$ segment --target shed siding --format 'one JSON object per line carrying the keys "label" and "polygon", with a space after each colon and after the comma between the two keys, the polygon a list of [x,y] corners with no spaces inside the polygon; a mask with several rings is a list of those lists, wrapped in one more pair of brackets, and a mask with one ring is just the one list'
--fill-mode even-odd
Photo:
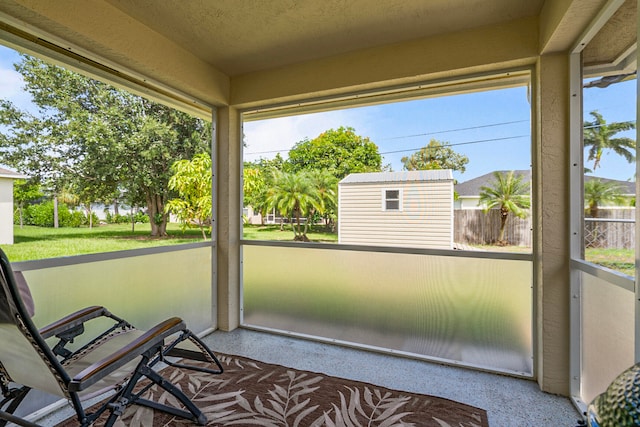
{"label": "shed siding", "polygon": [[[357,183],[341,184],[339,188],[339,242],[343,244],[355,244],[447,249],[453,249],[453,181],[408,181],[406,182],[370,183]],[[383,193],[385,189],[393,190],[398,189],[402,191],[402,211],[383,211]]]}
{"label": "shed siding", "polygon": [[13,179],[4,178],[0,178],[0,244],[13,244]]}

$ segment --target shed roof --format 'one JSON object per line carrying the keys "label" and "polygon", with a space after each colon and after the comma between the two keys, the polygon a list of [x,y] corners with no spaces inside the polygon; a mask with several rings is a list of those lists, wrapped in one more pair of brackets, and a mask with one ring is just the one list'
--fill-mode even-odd
{"label": "shed roof", "polygon": [[28,178],[28,176],[20,174],[10,170],[6,169],[0,167],[0,178],[20,179],[24,179]]}
{"label": "shed roof", "polygon": [[429,170],[411,171],[389,172],[359,173],[353,173],[341,180],[339,184],[372,183],[391,183],[415,181],[453,181],[452,171],[449,169],[442,170]]}

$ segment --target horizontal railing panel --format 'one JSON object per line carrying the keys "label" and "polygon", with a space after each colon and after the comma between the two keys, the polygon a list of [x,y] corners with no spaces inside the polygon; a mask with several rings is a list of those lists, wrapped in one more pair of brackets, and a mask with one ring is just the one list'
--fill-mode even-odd
{"label": "horizontal railing panel", "polygon": [[605,391],[608,386],[619,374],[634,363],[634,329],[635,317],[634,313],[635,295],[633,291],[609,282],[599,277],[581,271],[581,323],[580,327],[581,345],[581,386],[580,397],[583,401],[588,403],[597,395]]}
{"label": "horizontal railing panel", "polygon": [[635,292],[635,278],[599,265],[584,260],[572,259],[571,262],[571,267],[576,270],[597,278],[606,283],[623,288],[631,292]]}
{"label": "horizontal railing panel", "polygon": [[12,264],[13,268],[22,271],[30,287],[37,308],[33,323],[41,327],[68,313],[87,306],[96,305],[105,306],[115,314],[128,320],[139,328],[145,329],[169,317],[175,316],[182,317],[195,333],[215,327],[215,320],[213,316],[211,259],[212,249],[210,243],[206,245],[175,247],[170,250],[127,251],[17,263]]}
{"label": "horizontal railing panel", "polygon": [[[91,305],[101,305],[141,329],[146,329],[170,317],[177,316],[185,320],[189,328],[197,334],[216,327],[212,286],[212,243],[208,242],[78,256],[12,263],[12,269],[22,272],[29,285],[35,304],[34,322],[39,328],[77,310]],[[38,411],[59,400],[54,396],[34,391],[22,405],[17,413],[24,415]],[[86,327],[86,337],[97,333],[102,323],[94,321]],[[87,342],[85,338],[79,336],[68,348],[78,348]]]}
{"label": "horizontal railing panel", "polygon": [[243,244],[243,324],[326,338],[430,357],[487,369],[532,376],[532,262],[518,254],[511,254],[517,259],[494,259],[481,252],[477,258],[473,252],[427,250],[404,253],[386,248],[343,248],[338,245],[254,244]]}

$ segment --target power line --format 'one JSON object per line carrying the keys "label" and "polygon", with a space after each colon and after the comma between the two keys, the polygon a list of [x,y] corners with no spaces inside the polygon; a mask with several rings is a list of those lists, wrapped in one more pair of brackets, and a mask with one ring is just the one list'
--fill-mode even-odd
{"label": "power line", "polygon": [[254,152],[249,152],[243,153],[246,155],[266,154],[276,153],[280,153],[285,151],[289,151],[291,149],[289,148],[285,148],[287,149],[272,150],[268,151]]}
{"label": "power line", "polygon": [[626,121],[610,123],[600,124],[596,124],[589,126],[584,126],[583,129],[594,129],[609,125],[619,123],[633,123],[635,126],[636,120],[629,120],[631,121]]}
{"label": "power line", "polygon": [[[378,141],[382,141],[420,137],[439,134],[446,133],[484,128],[512,124],[526,122],[530,120],[516,120],[518,121],[513,121],[491,124],[462,128],[453,129],[427,133],[409,135],[393,137],[378,139]],[[517,136],[479,140],[451,144],[447,144],[447,146],[453,146],[466,145],[480,143],[529,137],[531,135],[519,135]],[[286,149],[273,150],[257,152],[249,152],[244,154],[251,155],[268,154],[285,152],[291,150],[288,148]],[[419,148],[406,149],[384,152],[380,152],[381,155],[399,153],[413,151],[417,151],[425,147],[417,147]],[[601,127],[601,125],[594,125],[590,126],[585,126],[584,129],[588,129]],[[629,123],[635,123],[635,120],[630,120]]]}
{"label": "power line", "polygon": [[484,128],[505,125],[525,122],[529,122],[529,120],[518,120],[516,121],[512,121],[492,124],[482,125],[470,127],[445,130],[434,132],[402,136],[393,137],[378,139],[381,141],[387,140],[402,139],[408,138],[417,137],[447,133]]}
{"label": "power line", "polygon": [[[420,134],[393,137],[377,139],[378,141],[382,141],[398,139],[402,139],[446,133],[469,130],[499,126],[524,122],[528,122],[530,120],[518,120],[516,121],[511,121],[470,127],[453,129]],[[284,149],[256,152],[250,152],[244,153],[253,155],[278,153],[291,150],[288,148]],[[454,145],[460,145],[459,143]]]}
{"label": "power line", "polygon": [[[530,137],[530,135],[520,135],[516,136],[498,138],[494,138],[482,140],[478,140],[462,142],[459,143],[442,145],[442,147],[449,147],[454,146],[474,144],[478,143],[491,142],[505,140],[516,139],[526,137]],[[418,151],[424,148],[428,148],[428,146],[422,146],[422,147],[407,149],[391,151],[384,152],[378,153],[382,155],[398,153],[413,151]]]}

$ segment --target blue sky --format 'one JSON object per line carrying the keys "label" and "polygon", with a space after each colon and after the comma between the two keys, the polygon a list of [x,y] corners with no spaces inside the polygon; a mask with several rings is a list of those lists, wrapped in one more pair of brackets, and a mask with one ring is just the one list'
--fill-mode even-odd
{"label": "blue sky", "polygon": [[531,163],[530,146],[530,112],[526,86],[507,90],[493,91],[418,100],[284,118],[244,123],[246,148],[244,157],[248,160],[276,155],[265,151],[282,149],[283,158],[291,146],[305,137],[312,139],[325,130],[343,125],[353,127],[359,135],[368,137],[377,144],[386,164],[390,164],[394,171],[402,170],[401,158],[410,155],[426,145],[431,138],[450,143],[455,151],[469,156],[465,174],[456,174],[456,179],[463,181],[497,169],[528,169]]}
{"label": "blue sky", "polygon": [[[455,173],[455,179],[462,182],[495,170],[528,169],[531,163],[531,139],[530,106],[526,87],[513,88],[410,101],[244,123],[245,143],[245,159],[251,161],[260,157],[271,158],[279,151],[284,158],[295,143],[307,138],[312,139],[328,129],[351,125],[359,135],[368,137],[378,145],[384,164],[390,164],[394,171],[402,170],[401,157],[409,155],[426,145],[431,138],[450,143],[456,152],[467,155],[469,159],[465,174]],[[598,110],[608,122],[635,120],[635,107],[636,79],[613,85],[606,89],[592,88],[584,90],[585,114],[587,121],[589,111]],[[22,109],[37,110],[30,102],[30,96],[22,91],[22,79],[12,66],[20,58],[14,50],[0,46],[0,98],[9,100]],[[633,179],[636,167],[613,153],[606,153],[595,175],[610,178],[624,180]],[[635,130],[625,135],[635,139]]]}
{"label": "blue sky", "polygon": [[0,45],[0,98],[11,101],[17,106],[23,109],[30,108],[30,96],[22,91],[23,82],[21,76],[13,69],[13,64],[19,60],[19,56],[17,52],[13,50]]}
{"label": "blue sky", "polygon": [[[245,123],[245,160],[255,160],[260,157],[271,158],[278,149],[284,158],[289,148],[306,137],[312,139],[326,129],[347,126],[355,128],[358,134],[368,137],[377,144],[386,164],[390,164],[394,171],[402,170],[401,157],[410,155],[425,145],[431,138],[450,143],[456,152],[467,155],[469,159],[465,173],[453,173],[459,183],[496,170],[527,169],[531,164],[531,135],[530,106],[526,87],[513,88],[396,103]],[[635,102],[636,80],[613,85],[606,89],[590,88],[584,91],[584,108],[586,120],[590,120],[589,111],[598,110],[608,123],[635,120]],[[635,166],[613,153],[606,153],[603,157],[601,166],[593,175],[622,180],[634,180]],[[631,131],[621,135],[635,139],[635,131]]]}

